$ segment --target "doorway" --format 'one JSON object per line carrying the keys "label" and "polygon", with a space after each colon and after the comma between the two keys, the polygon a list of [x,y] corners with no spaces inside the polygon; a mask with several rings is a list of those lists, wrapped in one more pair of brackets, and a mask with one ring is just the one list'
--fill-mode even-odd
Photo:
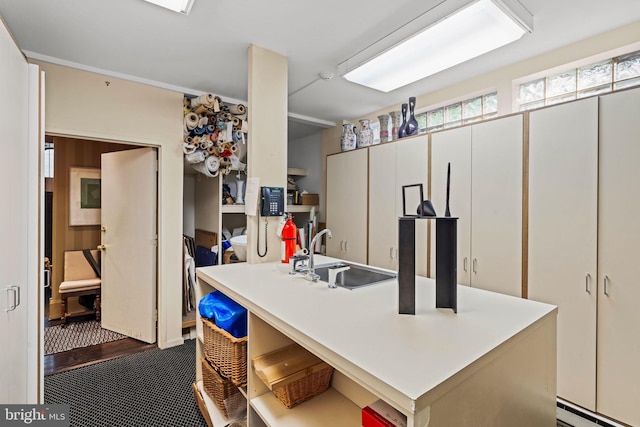
{"label": "doorway", "polygon": [[[60,323],[61,311],[60,297],[58,287],[63,278],[63,262],[64,252],[68,250],[94,249],[101,244],[102,235],[100,221],[96,224],[70,226],[69,221],[69,167],[101,168],[101,157],[103,153],[112,153],[140,148],[136,145],[54,136],[47,135],[45,139],[45,175],[52,175],[45,179],[45,201],[51,201],[49,209],[45,209],[44,229],[42,234],[45,238],[45,252],[51,262],[50,287],[44,290],[45,297],[44,324],[47,328]],[[44,356],[45,374],[61,369],[69,368],[69,362],[74,366],[93,363],[104,360],[112,355],[121,355],[140,350],[148,349],[149,345],[133,339],[129,338],[98,344],[103,347],[98,351],[93,350],[83,342],[81,348],[68,350],[66,355],[60,352]],[[79,301],[70,299],[69,309],[79,316],[69,319],[69,323],[95,321],[95,315],[81,315],[85,309]],[[52,174],[46,174],[48,161],[52,163]],[[154,214],[157,215],[157,204],[154,208]],[[157,347],[152,343],[151,348]]]}

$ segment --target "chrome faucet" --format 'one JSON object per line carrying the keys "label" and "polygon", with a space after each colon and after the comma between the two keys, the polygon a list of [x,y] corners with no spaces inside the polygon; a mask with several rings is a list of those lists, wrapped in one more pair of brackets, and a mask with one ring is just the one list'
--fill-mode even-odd
{"label": "chrome faucet", "polygon": [[326,228],[325,229],[316,234],[313,238],[310,244],[309,251],[309,257],[308,268],[307,273],[305,277],[309,280],[315,282],[319,280],[320,276],[315,273],[314,251],[316,240],[324,234],[327,234],[327,237],[332,238],[332,235],[330,229]]}

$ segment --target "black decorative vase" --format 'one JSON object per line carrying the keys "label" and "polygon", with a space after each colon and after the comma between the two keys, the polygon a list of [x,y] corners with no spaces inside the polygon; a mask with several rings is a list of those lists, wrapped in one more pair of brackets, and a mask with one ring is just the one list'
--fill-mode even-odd
{"label": "black decorative vase", "polygon": [[398,138],[403,138],[407,136],[407,114],[408,104],[404,103],[403,103],[401,108],[402,112],[402,123],[400,126],[398,133]]}
{"label": "black decorative vase", "polygon": [[409,117],[406,124],[405,129],[405,136],[410,136],[417,135],[419,131],[419,126],[414,114],[416,97],[409,97]]}

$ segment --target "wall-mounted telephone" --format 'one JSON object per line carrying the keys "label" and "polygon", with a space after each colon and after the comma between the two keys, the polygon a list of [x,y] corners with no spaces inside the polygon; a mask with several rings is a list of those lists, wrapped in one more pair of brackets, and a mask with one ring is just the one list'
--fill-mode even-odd
{"label": "wall-mounted telephone", "polygon": [[284,187],[261,187],[261,203],[260,216],[282,216],[284,213]]}

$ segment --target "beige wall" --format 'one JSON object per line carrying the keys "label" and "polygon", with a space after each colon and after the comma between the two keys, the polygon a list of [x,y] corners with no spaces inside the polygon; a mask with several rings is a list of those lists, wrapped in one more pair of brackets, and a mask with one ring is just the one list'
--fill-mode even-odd
{"label": "beige wall", "polygon": [[183,94],[114,78],[47,63],[39,63],[45,73],[45,133],[54,135],[115,142],[121,142],[158,147],[159,152],[158,203],[158,229],[159,235],[158,264],[158,343],[161,348],[182,344],[181,284],[182,280],[182,200],[183,183],[182,126],[182,106]]}

